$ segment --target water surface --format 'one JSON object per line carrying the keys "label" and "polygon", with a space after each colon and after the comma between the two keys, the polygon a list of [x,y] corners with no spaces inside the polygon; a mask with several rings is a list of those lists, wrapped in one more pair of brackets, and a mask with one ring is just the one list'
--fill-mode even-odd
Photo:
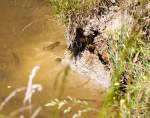
{"label": "water surface", "polygon": [[[60,63],[60,62],[63,57],[66,48],[66,44],[64,34],[64,27],[54,19],[51,13],[51,9],[50,4],[43,0],[1,0],[0,3],[0,103],[14,90],[21,87],[26,86],[28,81],[28,77],[31,71],[34,66],[39,65],[40,69],[35,77],[33,83],[42,84],[43,90],[34,94],[32,101],[35,110],[38,106],[42,106],[42,109],[38,117],[41,118],[50,118],[50,109],[43,106],[52,99],[60,96],[61,93],[61,98],[65,98],[69,96],[75,97],[80,99],[93,100],[93,104],[97,104],[95,101],[98,101],[101,95],[100,89],[96,87],[92,87],[92,85],[88,79],[88,78],[81,76],[76,73],[69,70],[69,73],[65,80],[64,92],[62,94],[62,88],[63,80],[61,77],[57,77],[59,73],[63,71],[66,67]],[[9,101],[1,112],[8,115],[16,109],[21,108],[24,95],[24,92],[19,93],[10,101]],[[18,117],[22,114],[24,115],[25,113],[20,113],[15,117]],[[56,83],[56,78],[58,82]]]}

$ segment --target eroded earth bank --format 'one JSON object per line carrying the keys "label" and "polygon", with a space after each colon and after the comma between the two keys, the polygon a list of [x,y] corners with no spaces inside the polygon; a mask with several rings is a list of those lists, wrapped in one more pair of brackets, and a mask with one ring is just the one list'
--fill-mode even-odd
{"label": "eroded earth bank", "polygon": [[[68,22],[66,25],[66,36],[68,48],[65,54],[65,57],[64,62],[70,64],[73,70],[74,70],[85,76],[89,77],[98,84],[100,84],[102,87],[107,88],[110,86],[114,62],[113,57],[112,57],[117,49],[115,48],[124,48],[122,47],[115,47],[113,43],[113,42],[118,40],[117,37],[118,34],[123,43],[123,40],[125,39],[121,39],[122,36],[123,38],[123,34],[126,30],[127,31],[129,36],[133,31],[135,27],[136,29],[135,25],[138,25],[143,24],[138,21],[137,22],[137,17],[142,17],[140,18],[146,17],[143,22],[146,24],[143,29],[144,34],[147,40],[149,40],[150,31],[149,30],[149,16],[150,4],[148,3],[142,6],[141,7],[140,2],[136,1],[131,1],[127,0],[123,1],[115,0],[117,1],[112,1],[110,0],[106,1],[102,1],[98,3],[97,4],[96,6],[91,8],[91,9],[80,11],[81,12],[72,10],[67,14]],[[116,57],[117,59],[117,54]]]}

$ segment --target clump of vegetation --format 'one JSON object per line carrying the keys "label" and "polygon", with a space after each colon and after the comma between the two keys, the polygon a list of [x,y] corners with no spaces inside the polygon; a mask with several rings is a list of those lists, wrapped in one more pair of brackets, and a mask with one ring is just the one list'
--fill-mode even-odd
{"label": "clump of vegetation", "polygon": [[119,33],[119,30],[116,35],[112,35],[115,36],[115,40],[112,41],[113,49],[110,51],[113,62],[113,66],[112,84],[106,97],[104,101],[105,104],[104,104],[102,112],[103,115],[108,117],[107,110],[111,108],[111,110],[114,110],[115,114],[119,117],[133,117],[131,116],[137,117],[141,117],[140,114],[148,116],[150,116],[145,114],[149,113],[147,104],[149,103],[149,95],[150,89],[148,88],[150,80],[149,81],[150,73],[150,64],[148,61],[148,59],[150,47],[149,48],[150,43],[144,41],[143,37],[140,31],[136,32],[135,30],[130,34],[128,34],[128,30]]}
{"label": "clump of vegetation", "polygon": [[[114,33],[114,31],[110,36],[110,44],[111,46],[110,53],[113,64],[112,83],[111,87],[109,88],[108,93],[105,97],[103,106],[100,109],[100,117],[122,117],[126,118],[131,117],[135,118],[140,117],[148,118],[150,115],[150,108],[149,104],[150,96],[150,91],[149,86],[150,82],[149,77],[150,79],[150,62],[149,58],[150,54],[150,35],[148,31],[150,26],[150,24],[146,21],[148,20],[150,15],[147,10],[141,9],[140,9],[142,13],[138,12],[137,12],[133,15],[135,18],[134,24],[130,32],[130,27],[123,26],[120,30]],[[141,8],[149,2],[143,1],[139,1],[140,6]],[[108,111],[112,113],[108,116]]]}
{"label": "clump of vegetation", "polygon": [[84,11],[90,8],[98,2],[95,0],[50,0],[51,5],[52,5],[55,16],[64,23],[68,23],[68,18],[71,12],[79,12]]}
{"label": "clump of vegetation", "polygon": [[[68,115],[71,116],[73,118],[79,118],[83,116],[83,114],[87,113],[88,112],[98,112],[98,110],[93,108],[94,107],[91,107],[89,103],[87,101],[78,99],[77,98],[73,98],[69,96],[65,99],[61,99],[63,100],[57,99],[52,100],[44,106],[49,107],[55,107],[56,109],[56,111],[60,111],[63,112],[64,115],[70,114]],[[58,112],[55,112],[57,113],[53,115],[57,115],[56,114],[58,115]],[[75,110],[76,109],[78,110]]]}

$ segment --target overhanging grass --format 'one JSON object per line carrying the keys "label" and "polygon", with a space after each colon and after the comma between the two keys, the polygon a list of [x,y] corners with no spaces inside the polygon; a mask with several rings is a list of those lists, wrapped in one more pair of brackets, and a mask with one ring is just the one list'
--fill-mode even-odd
{"label": "overhanging grass", "polygon": [[64,23],[66,24],[68,22],[68,18],[70,14],[70,13],[75,11],[76,12],[80,12],[86,10],[90,8],[98,2],[95,0],[49,0],[52,6],[55,16]]}

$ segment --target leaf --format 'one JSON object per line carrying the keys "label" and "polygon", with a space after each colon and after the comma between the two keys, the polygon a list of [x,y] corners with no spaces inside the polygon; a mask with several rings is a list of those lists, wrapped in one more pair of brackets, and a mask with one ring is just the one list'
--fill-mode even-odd
{"label": "leaf", "polygon": [[47,107],[52,106],[56,106],[58,104],[56,102],[52,101],[51,102],[46,104],[45,106]]}
{"label": "leaf", "polygon": [[60,102],[58,105],[58,109],[60,109],[66,104],[64,102]]}
{"label": "leaf", "polygon": [[72,101],[73,101],[72,97],[68,96],[67,97],[68,99]]}
{"label": "leaf", "polygon": [[71,111],[72,107],[68,107],[68,108],[64,110],[64,114],[69,113]]}

